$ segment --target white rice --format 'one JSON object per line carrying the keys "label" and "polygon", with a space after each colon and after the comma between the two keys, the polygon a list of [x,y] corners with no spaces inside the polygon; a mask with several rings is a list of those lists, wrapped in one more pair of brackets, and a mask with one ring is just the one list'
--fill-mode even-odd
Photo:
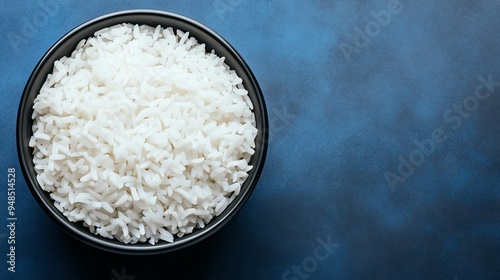
{"label": "white rice", "polygon": [[154,244],[161,240],[173,242],[175,236],[180,237],[206,225],[214,217],[222,213],[238,194],[252,167],[247,164],[255,148],[254,140],[257,133],[252,105],[240,78],[214,52],[206,53],[205,46],[185,32],[168,28],[122,24],[96,31],[95,36],[81,41],[70,57],[64,57],[54,63],[53,71],[47,78],[34,102],[33,134],[29,145],[34,148],[34,162],[40,186],[50,194],[57,209],[73,222],[82,222],[92,233],[126,243],[148,242]]}

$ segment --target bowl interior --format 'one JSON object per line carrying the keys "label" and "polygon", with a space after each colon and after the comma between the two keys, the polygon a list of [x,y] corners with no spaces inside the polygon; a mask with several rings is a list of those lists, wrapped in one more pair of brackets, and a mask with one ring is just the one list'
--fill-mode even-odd
{"label": "bowl interior", "polygon": [[[268,126],[267,113],[262,94],[255,78],[247,65],[237,52],[221,37],[205,26],[188,18],[167,12],[148,10],[133,10],[109,14],[87,22],[72,30],[51,47],[36,66],[29,79],[24,90],[19,107],[17,122],[17,145],[19,158],[26,182],[37,201],[46,212],[64,229],[74,237],[90,245],[112,252],[128,254],[151,254],[172,251],[202,240],[221,228],[229,219],[233,217],[246,201],[256,185],[264,164],[267,147]],[[154,246],[148,243],[134,244],[127,244],[94,235],[81,223],[70,223],[65,216],[56,209],[48,193],[41,189],[36,179],[36,174],[32,160],[33,149],[28,146],[29,140],[32,135],[32,123],[33,103],[48,74],[52,72],[54,61],[64,56],[70,56],[78,43],[82,40],[93,36],[96,31],[119,23],[145,24],[153,26],[159,25],[187,31],[201,43],[205,43],[207,51],[215,50],[217,55],[226,57],[225,62],[240,76],[254,106],[254,111],[258,133],[256,137],[255,153],[252,157],[249,164],[254,166],[243,186],[240,193],[221,215],[213,218],[205,228],[196,230],[191,234],[175,239],[173,243],[161,241]]]}

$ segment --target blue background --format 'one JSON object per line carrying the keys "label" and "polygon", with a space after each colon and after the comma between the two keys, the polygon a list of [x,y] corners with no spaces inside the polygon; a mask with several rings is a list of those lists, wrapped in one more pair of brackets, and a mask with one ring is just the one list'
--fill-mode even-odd
{"label": "blue background", "polygon": [[[42,0],[38,1],[3,1],[1,10],[0,81],[1,176],[0,199],[0,279],[306,279],[500,279],[500,118],[500,86],[484,100],[474,99],[474,92],[481,84],[478,77],[500,81],[500,1],[484,0],[402,1],[401,11],[382,26],[375,24],[372,12],[387,10],[390,0],[349,1],[294,0],[278,1],[218,0],[214,1],[68,1]],[[133,8],[150,8],[180,13],[213,28],[236,48],[254,71],[264,93],[271,123],[269,148],[266,165],[256,190],[238,215],[214,236],[190,248],[168,254],[144,257],[122,256],[104,252],[79,243],[57,227],[35,202],[22,179],[15,147],[15,127],[17,108],[23,88],[33,68],[48,48],[67,32],[82,23],[104,13]],[[17,169],[16,273],[7,272],[7,170],[10,166]],[[319,245],[318,239],[337,243],[324,261],[316,261],[314,252]],[[444,142],[430,144],[435,129],[443,132]],[[470,111],[461,116],[453,108],[465,102]],[[418,142],[427,143],[426,154],[419,150]],[[386,182],[386,172],[391,172],[394,181]],[[53,7],[46,12],[40,3]],[[15,33],[25,39],[16,42]],[[294,272],[293,266],[300,267],[301,273]],[[371,35],[359,35],[364,29]]]}

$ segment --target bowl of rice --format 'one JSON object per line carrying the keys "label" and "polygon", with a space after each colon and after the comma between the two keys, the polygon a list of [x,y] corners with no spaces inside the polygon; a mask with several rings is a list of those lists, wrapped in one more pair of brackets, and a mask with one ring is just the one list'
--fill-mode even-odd
{"label": "bowl of rice", "polygon": [[139,255],[163,253],[183,248],[203,240],[221,228],[240,210],[255,188],[264,164],[267,147],[268,121],[263,95],[251,70],[235,49],[222,37],[204,25],[181,15],[155,10],[128,10],[105,15],[82,24],[69,32],[51,47],[36,66],[28,80],[21,98],[17,119],[17,148],[22,170],[28,187],[39,204],[52,219],[68,233],[82,242],[110,252]]}

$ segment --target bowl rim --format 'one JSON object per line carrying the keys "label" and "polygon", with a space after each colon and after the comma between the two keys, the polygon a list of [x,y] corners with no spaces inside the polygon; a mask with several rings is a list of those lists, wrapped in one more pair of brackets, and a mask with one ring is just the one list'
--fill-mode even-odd
{"label": "bowl rim", "polygon": [[[255,188],[264,166],[267,152],[269,127],[266,107],[262,92],[254,75],[239,53],[220,35],[205,25],[195,20],[176,13],[150,9],[133,9],[108,13],[82,23],[72,29],[54,43],[41,58],[31,73],[21,96],[16,122],[16,143],[19,162],[27,186],[39,205],[53,221],[69,234],[82,242],[105,251],[122,254],[135,255],[149,255],[170,252],[190,246],[203,240],[212,235],[220,229],[235,216],[246,202]],[[118,17],[125,17],[134,15],[158,16],[184,23],[197,29],[213,39],[224,49],[231,54],[237,64],[247,76],[255,94],[256,102],[252,102],[255,110],[256,107],[260,108],[262,128],[260,128],[256,137],[256,148],[260,145],[260,153],[255,153],[252,157],[257,156],[256,161],[257,165],[250,171],[253,176],[249,176],[243,184],[249,184],[245,192],[240,193],[232,203],[218,216],[214,216],[210,222],[204,228],[182,237],[172,243],[162,242],[152,245],[146,242],[142,243],[130,244],[121,243],[115,239],[109,239],[93,234],[86,227],[84,232],[78,228],[76,223],[71,222],[58,210],[53,205],[53,200],[44,199],[49,192],[42,190],[36,179],[31,176],[28,162],[32,160],[32,148],[26,148],[26,142],[30,141],[25,132],[27,124],[31,118],[32,106],[28,106],[27,100],[33,90],[33,84],[39,75],[42,67],[57,51],[63,43],[69,40],[77,33],[104,21],[109,21]],[[166,27],[161,22],[157,24]],[[234,203],[234,207],[229,207]]]}

